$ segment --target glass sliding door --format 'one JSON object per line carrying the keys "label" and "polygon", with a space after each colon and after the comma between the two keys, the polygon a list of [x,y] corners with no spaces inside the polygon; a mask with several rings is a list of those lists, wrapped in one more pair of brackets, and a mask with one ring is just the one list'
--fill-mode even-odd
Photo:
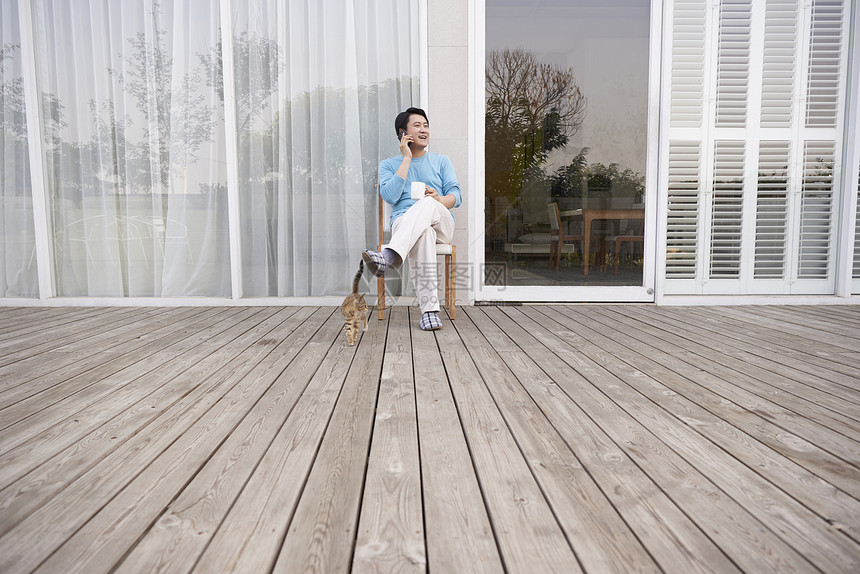
{"label": "glass sliding door", "polygon": [[107,0],[46,0],[33,3],[37,77],[40,101],[55,294],[62,297],[149,297],[230,296],[230,275],[227,218],[224,118],[217,64],[221,43],[218,4],[205,0],[170,0],[120,3]]}
{"label": "glass sliding door", "polygon": [[485,266],[483,294],[516,300],[649,300],[653,273],[649,273],[651,257],[646,248],[646,173],[649,168],[649,79],[651,36],[651,3],[647,0],[572,0],[564,3],[550,0],[487,0],[485,7],[485,142]]}
{"label": "glass sliding door", "polygon": [[362,0],[345,6],[321,0],[294,2],[287,0],[257,0],[233,3],[236,107],[243,293],[244,297],[341,296],[349,286],[343,279],[353,273],[362,248],[376,245],[376,174],[380,160],[397,154],[397,140],[392,124],[397,113],[419,102],[418,2],[395,0]]}
{"label": "glass sliding door", "polygon": [[29,160],[20,31],[17,0],[0,0],[0,201],[0,294],[0,298],[33,298],[39,296],[37,270],[35,256],[35,234]]}

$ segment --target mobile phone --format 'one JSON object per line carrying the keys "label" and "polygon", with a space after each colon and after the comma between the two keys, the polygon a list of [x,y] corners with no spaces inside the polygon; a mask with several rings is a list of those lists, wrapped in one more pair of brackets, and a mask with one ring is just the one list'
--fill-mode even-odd
{"label": "mobile phone", "polygon": [[406,130],[405,130],[401,128],[399,131],[399,139],[402,140],[402,139],[406,134]]}

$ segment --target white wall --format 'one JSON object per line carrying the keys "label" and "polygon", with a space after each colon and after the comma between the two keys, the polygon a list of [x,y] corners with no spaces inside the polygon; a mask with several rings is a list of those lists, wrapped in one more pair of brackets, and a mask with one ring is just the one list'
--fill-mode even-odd
{"label": "white wall", "polygon": [[[469,189],[468,122],[469,49],[468,44],[468,2],[464,0],[428,0],[428,40],[429,84],[427,110],[431,127],[431,150],[448,156],[452,161],[462,190],[463,202],[454,212],[456,223],[454,243],[457,247],[458,269],[470,269],[467,228],[476,208],[473,191]],[[465,280],[461,278],[458,283],[457,303],[468,303]]]}

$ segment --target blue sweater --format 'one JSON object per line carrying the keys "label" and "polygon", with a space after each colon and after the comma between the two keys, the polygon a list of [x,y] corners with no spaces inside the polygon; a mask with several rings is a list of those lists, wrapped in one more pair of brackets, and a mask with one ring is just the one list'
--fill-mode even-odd
{"label": "blue sweater", "polygon": [[412,181],[418,181],[423,182],[431,188],[436,189],[440,196],[452,194],[456,197],[455,208],[461,204],[461,191],[452,164],[447,156],[428,152],[422,156],[411,160],[406,181],[395,173],[400,166],[403,159],[401,154],[382,161],[378,171],[381,197],[392,206],[391,223],[417,201],[412,200],[410,191]]}

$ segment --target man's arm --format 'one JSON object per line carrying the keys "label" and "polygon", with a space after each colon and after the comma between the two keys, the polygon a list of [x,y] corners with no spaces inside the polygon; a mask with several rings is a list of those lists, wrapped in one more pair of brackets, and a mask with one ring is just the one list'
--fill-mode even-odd
{"label": "man's arm", "polygon": [[452,209],[455,205],[457,200],[453,193],[448,195],[443,195],[437,196],[437,200],[448,209]]}
{"label": "man's arm", "polygon": [[405,179],[400,177],[387,160],[381,163],[378,170],[379,192],[383,200],[393,205],[401,198],[405,184]]}
{"label": "man's arm", "polygon": [[449,209],[459,206],[462,200],[460,186],[450,160],[447,156],[443,156],[443,161],[441,166],[441,173],[443,181],[442,194],[439,199],[445,206]]}

